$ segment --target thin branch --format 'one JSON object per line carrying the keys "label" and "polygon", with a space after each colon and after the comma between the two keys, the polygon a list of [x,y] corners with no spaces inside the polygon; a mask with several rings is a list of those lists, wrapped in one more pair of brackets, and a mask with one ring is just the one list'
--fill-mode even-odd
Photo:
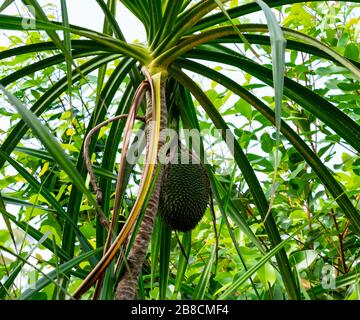
{"label": "thin branch", "polygon": [[[105,121],[101,123],[89,131],[89,132],[85,139],[84,146],[84,156],[86,167],[89,173],[90,177],[90,181],[92,185],[94,192],[95,190],[97,200],[100,206],[101,204],[102,206],[102,192],[100,188],[97,184],[97,182],[96,177],[92,168],[91,160],[89,154],[89,148],[91,141],[92,136],[99,130],[110,123],[128,117],[128,114],[121,114]],[[136,116],[135,118],[138,120],[145,121],[145,118],[142,116]]]}
{"label": "thin branch", "polygon": [[[115,194],[114,199],[115,199],[112,217],[110,226],[104,248],[103,255],[106,253],[110,246],[114,231],[120,206],[123,180],[124,173],[126,162],[127,151],[129,146],[131,135],[132,130],[137,113],[140,105],[144,97],[145,92],[149,89],[149,85],[147,81],[143,81],[137,89],[131,105],[125,126],[124,131],[124,135],[125,135],[123,143],[117,181]],[[94,300],[99,295],[103,278],[103,273],[99,278],[96,287],[95,291]],[[102,191],[98,188],[94,190],[97,192],[97,199],[102,202]],[[143,117],[140,118],[144,121]]]}

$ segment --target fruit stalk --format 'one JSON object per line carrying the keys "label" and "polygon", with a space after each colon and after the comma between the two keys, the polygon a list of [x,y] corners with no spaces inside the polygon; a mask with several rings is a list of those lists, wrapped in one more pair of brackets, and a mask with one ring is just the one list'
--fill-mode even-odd
{"label": "fruit stalk", "polygon": [[[115,299],[118,300],[131,300],[135,298],[138,288],[138,277],[143,265],[150,240],[152,234],[155,217],[158,210],[158,206],[161,186],[161,177],[162,173],[160,172],[156,181],[150,198],[147,205],[142,222],[126,261],[124,273],[116,288]],[[165,97],[165,80],[163,80],[161,84],[161,104],[160,137],[158,145],[158,154],[165,142],[166,136],[164,133],[167,126],[167,111]],[[153,98],[150,93],[147,93],[146,124],[147,122],[147,152],[149,152],[148,148],[149,144],[149,131],[152,119],[152,108]],[[155,175],[156,168],[155,167],[154,173]]]}

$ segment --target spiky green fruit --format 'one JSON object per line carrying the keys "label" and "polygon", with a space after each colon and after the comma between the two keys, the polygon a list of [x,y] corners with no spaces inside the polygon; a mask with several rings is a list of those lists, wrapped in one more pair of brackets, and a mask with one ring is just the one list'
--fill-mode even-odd
{"label": "spiky green fruit", "polygon": [[202,164],[185,164],[181,163],[175,164],[170,163],[164,167],[164,173],[162,182],[159,206],[159,214],[165,222],[171,229],[185,232],[189,231],[196,227],[204,215],[209,202],[210,192],[210,185],[208,176],[206,170]]}

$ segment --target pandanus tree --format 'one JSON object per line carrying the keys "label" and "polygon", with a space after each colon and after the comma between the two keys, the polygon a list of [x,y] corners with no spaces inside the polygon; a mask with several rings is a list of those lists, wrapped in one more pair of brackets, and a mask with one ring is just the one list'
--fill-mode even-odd
{"label": "pandanus tree", "polygon": [[[234,298],[245,283],[256,298],[262,298],[252,276],[269,262],[278,275],[284,295],[289,299],[300,299],[308,296],[286,251],[294,236],[317,221],[328,218],[326,214],[338,215],[355,238],[360,234],[360,221],[356,194],[345,188],[321,158],[328,148],[321,154],[313,146],[311,127],[315,122],[324,137],[337,137],[336,143],[344,145],[357,155],[360,150],[360,128],[356,119],[291,74],[284,77],[284,38],[290,53],[299,52],[340,67],[348,76],[348,85],[356,85],[360,79],[359,62],[343,55],[317,39],[298,31],[278,26],[271,9],[303,2],[298,0],[269,0],[239,4],[235,1],[201,1],[167,0],[120,1],[143,25],[147,38],[146,43],[127,43],[116,17],[117,0],[95,0],[105,18],[103,33],[70,24],[65,0],[61,0],[61,22],[50,19],[36,0],[22,0],[23,4],[32,7],[33,19],[25,19],[16,16],[0,15],[0,29],[29,32],[40,30],[46,32],[48,39],[1,51],[0,60],[37,54],[39,61],[11,70],[0,81],[4,96],[16,109],[21,118],[8,133],[0,147],[0,168],[10,166],[21,175],[23,184],[40,195],[44,205],[40,206],[2,195],[0,209],[10,231],[13,223],[49,250],[54,258],[48,262],[55,268],[36,281],[34,285],[19,294],[22,299],[33,298],[51,285],[54,298],[80,298],[85,295],[97,299],[131,299],[145,296],[144,283],[149,291],[159,284],[160,298],[166,298],[168,285],[172,280],[175,290],[173,297],[210,298],[207,288],[218,268],[224,271],[217,248],[212,244],[201,274],[193,284],[184,282],[187,267],[191,262],[191,233],[176,234],[178,259],[175,263],[176,275],[169,274],[170,253],[173,246],[171,231],[157,215],[164,168],[158,159],[167,141],[162,129],[173,128],[200,129],[200,107],[228,145],[235,163],[234,176],[242,175],[248,202],[240,206],[251,216],[244,215],[232,198],[232,183],[227,184],[216,175],[211,165],[206,165],[206,176],[211,187],[211,206],[216,230],[225,226],[231,237],[231,245],[243,271],[224,284],[215,286],[211,294],[217,298]],[[332,199],[331,206],[319,215],[315,214],[283,241],[273,205],[281,199],[276,190],[291,188],[283,181],[272,184],[272,195],[266,194],[264,184],[257,175],[258,165],[246,150],[246,146],[234,133],[234,127],[221,112],[211,95],[192,79],[191,74],[197,74],[220,85],[234,96],[239,97],[238,114],[244,108],[257,115],[264,127],[279,132],[272,147],[286,155],[285,144],[291,151],[299,172],[319,186],[323,186],[323,194]],[[56,220],[60,228],[61,240],[47,238],[47,234],[8,212],[6,204],[11,201],[23,206],[29,206]],[[136,166],[127,162],[126,156],[132,142],[132,131],[135,127],[145,129],[145,158],[135,198],[130,201],[125,196]],[[45,88],[40,82],[41,92],[29,108],[25,95],[11,93],[16,84],[40,71],[51,73],[56,66],[61,66],[66,75],[55,83],[48,77],[51,87]],[[211,63],[226,65],[258,79],[261,83],[276,89],[275,103],[256,96],[249,86],[241,86],[238,80],[210,67]],[[54,139],[51,127],[51,113],[67,95],[70,111],[69,130],[81,132],[82,139],[72,141],[66,134]],[[19,153],[44,160],[54,165],[46,180],[37,179],[21,165]],[[1,247],[17,257],[17,264],[0,287],[0,298],[11,297],[14,282],[28,259]],[[76,101],[83,99],[81,87],[89,84],[89,76],[96,71],[97,77],[93,90],[95,94],[94,107],[89,110],[74,107]],[[260,258],[249,267],[243,257],[231,221],[241,231]],[[84,228],[80,228],[83,210],[95,213],[96,231],[93,242],[87,237]],[[243,16],[263,10],[268,24],[241,23]],[[20,146],[30,133],[38,138],[46,150],[37,150]],[[262,65],[258,50],[272,53],[272,65]],[[112,118],[109,113],[109,105],[118,105]],[[257,220],[260,236],[250,224]],[[116,162],[120,144],[122,157],[117,167]],[[280,118],[281,104],[284,108],[287,117]],[[81,152],[72,152],[71,144],[76,144]],[[2,11],[14,1],[5,1]],[[64,143],[72,154],[63,152]],[[102,129],[111,124],[109,134]],[[113,102],[120,91],[120,101]],[[213,227],[208,218],[206,227]],[[80,267],[87,261],[89,268]],[[149,242],[152,247],[148,259]],[[59,183],[70,188],[66,191]],[[46,115],[47,123],[40,119]],[[200,150],[205,151],[202,140]],[[88,118],[80,112],[89,113]]]}

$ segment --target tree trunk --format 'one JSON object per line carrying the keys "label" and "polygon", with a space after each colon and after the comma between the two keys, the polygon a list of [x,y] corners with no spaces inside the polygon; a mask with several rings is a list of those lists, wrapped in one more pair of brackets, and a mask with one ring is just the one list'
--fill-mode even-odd
{"label": "tree trunk", "polygon": [[[138,288],[138,278],[145,259],[147,250],[152,234],[155,217],[157,212],[161,186],[161,180],[162,172],[160,172],[155,183],[151,196],[148,202],[140,228],[128,256],[125,267],[126,269],[122,277],[117,286],[115,296],[115,300],[131,300],[135,298]],[[158,154],[165,142],[166,137],[165,130],[167,126],[167,111],[165,97],[165,80],[163,80],[161,84],[161,106],[160,137],[158,145]],[[146,113],[147,133],[147,152],[149,152],[148,148],[149,144],[149,128],[151,124],[152,116],[152,98],[150,93],[147,93],[147,108]],[[154,172],[155,174],[156,165]]]}

